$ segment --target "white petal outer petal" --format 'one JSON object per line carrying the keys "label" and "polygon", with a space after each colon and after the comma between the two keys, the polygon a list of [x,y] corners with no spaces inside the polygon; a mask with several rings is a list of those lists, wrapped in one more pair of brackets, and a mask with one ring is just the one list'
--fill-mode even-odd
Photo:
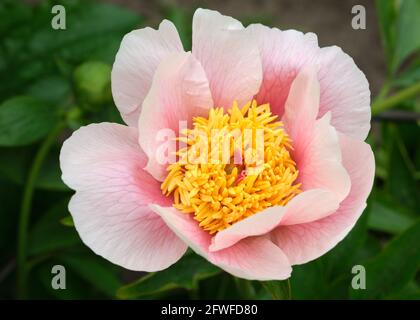
{"label": "white petal outer petal", "polygon": [[258,49],[240,22],[230,17],[224,16],[215,11],[199,9],[195,12],[193,19],[193,34],[192,53],[199,60],[205,71],[209,82],[215,107],[230,108],[234,99],[241,105],[249,101],[259,90],[262,78],[262,67]]}
{"label": "white petal outer petal", "polygon": [[316,53],[319,49],[316,35],[312,33],[304,34],[295,30],[291,30],[281,31],[275,28],[269,28],[260,24],[252,24],[246,28],[253,40],[259,48],[263,69],[263,79],[260,90],[256,97],[259,103],[269,102],[273,112],[281,117],[284,111],[284,105],[289,94],[290,87],[293,81],[301,69],[307,64],[311,64],[315,62]]}
{"label": "white petal outer petal", "polygon": [[151,203],[170,205],[168,201],[160,192],[160,184],[142,169],[147,159],[137,143],[138,134],[136,129],[121,125],[109,123],[100,123],[80,128],[64,143],[60,155],[60,165],[65,183],[77,191],[69,203],[69,210],[74,220],[76,228],[83,242],[96,253],[111,261],[128,269],[142,271],[156,271],[166,268],[178,260],[184,253],[187,247],[166,225],[161,218],[147,206]]}
{"label": "white petal outer petal", "polygon": [[326,112],[331,111],[332,115],[332,125],[339,131],[350,137],[356,138],[360,140],[365,140],[370,129],[371,112],[370,103],[370,93],[369,84],[363,72],[358,68],[353,59],[340,48],[336,46],[321,48],[318,58],[319,67],[319,80],[321,84],[321,95],[319,117],[322,117]]}
{"label": "white petal outer petal", "polygon": [[332,114],[332,123],[338,131],[356,139],[364,140],[369,132],[371,112],[370,107],[370,93],[368,81],[363,73],[354,62],[352,58],[343,52],[340,48],[335,46],[331,47],[319,48],[316,35],[312,33],[304,34],[295,30],[288,30],[282,31],[276,28],[269,28],[259,24],[254,24],[247,27],[248,31],[259,46],[263,68],[263,79],[260,91],[257,95],[257,100],[261,103],[269,102],[274,112],[282,117],[284,110],[284,104],[287,98],[291,84],[301,68],[311,64],[319,68],[318,77],[320,84],[320,110],[317,118],[321,117],[330,110]]}
{"label": "white petal outer petal", "polygon": [[216,11],[207,9],[198,8],[195,12],[193,18],[193,31],[197,31],[193,35],[193,40],[195,39],[198,41],[200,41],[199,37],[201,36],[198,32],[204,32],[209,31],[209,29],[239,30],[244,29],[242,23],[232,17],[223,15]]}
{"label": "white petal outer petal", "polygon": [[135,30],[125,35],[122,41],[114,63],[111,76],[112,78],[112,92],[115,103],[123,118],[126,123],[131,126],[137,127],[138,123],[138,116],[144,99],[151,86],[153,76],[157,67],[162,60],[170,54],[184,51],[182,45],[181,41],[174,25],[169,21],[163,20],[157,31],[149,27],[141,29]]}
{"label": "white petal outer petal", "polygon": [[69,204],[69,210],[72,215],[76,228],[83,242],[97,254],[114,263],[130,270],[152,272],[165,269],[180,259],[188,247],[165,225],[161,218],[146,206],[137,203],[136,198],[125,191],[117,193],[98,190],[94,192],[77,192],[72,198]]}

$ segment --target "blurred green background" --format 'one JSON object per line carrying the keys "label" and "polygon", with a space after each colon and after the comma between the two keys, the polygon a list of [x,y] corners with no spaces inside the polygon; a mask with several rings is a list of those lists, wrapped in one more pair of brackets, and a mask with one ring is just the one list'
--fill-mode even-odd
{"label": "blurred green background", "polygon": [[[104,121],[122,122],[110,94],[110,69],[123,35],[131,30],[147,26],[156,27],[164,17],[176,23],[186,50],[191,47],[191,18],[196,7],[215,9],[240,20],[245,24],[259,22],[284,29],[293,28],[317,33],[321,46],[337,44],[351,55],[366,75],[371,85],[374,118],[368,141],[374,150],[377,168],[374,188],[368,202],[368,208],[349,235],[329,253],[310,263],[295,267],[290,282],[292,299],[420,299],[420,185],[420,129],[419,125],[420,101],[420,0],[342,1],[325,0],[239,1],[137,1],[133,0],[97,1],[31,1],[1,0],[0,8],[0,298],[79,299],[118,298],[122,299],[191,298],[213,298],[264,299],[277,298],[275,292],[282,289],[281,285],[236,279],[190,252],[179,262],[167,270],[154,274],[130,272],[112,264],[96,255],[81,243],[67,210],[67,204],[72,192],[61,182],[58,158],[60,146],[72,131],[85,124]],[[351,25],[351,7],[356,4],[365,5],[368,24],[366,30],[352,30]],[[66,8],[67,30],[51,29],[51,6],[62,3]],[[58,264],[65,265],[67,274],[66,290],[52,290],[51,285],[51,267]],[[362,264],[367,270],[367,290],[351,289],[352,266]]]}

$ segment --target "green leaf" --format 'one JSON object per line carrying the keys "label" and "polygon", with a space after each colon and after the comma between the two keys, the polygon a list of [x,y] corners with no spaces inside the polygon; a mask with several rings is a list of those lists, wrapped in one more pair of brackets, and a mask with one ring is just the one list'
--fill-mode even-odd
{"label": "green leaf", "polygon": [[60,223],[61,219],[69,215],[67,207],[68,205],[68,198],[53,207],[36,222],[29,235],[28,245],[29,243],[29,254],[34,255],[44,254],[61,249],[70,247],[81,243],[79,236],[74,228],[67,228]]}
{"label": "green leaf", "polygon": [[[140,17],[135,13],[118,6],[83,0],[63,0],[59,2],[66,7],[66,30],[55,30],[51,28],[51,5],[44,1],[32,6],[23,6],[26,12],[16,18],[16,24],[11,18],[11,24],[6,23],[4,37],[1,33],[1,28],[4,17],[9,17],[9,12],[18,11],[10,9],[10,6],[0,7],[0,14],[2,18],[0,24],[0,36],[2,40],[2,48],[0,48],[0,80],[2,84],[0,88],[0,100],[12,95],[21,94],[28,84],[53,74],[61,73],[62,75],[69,76],[75,66],[87,60],[97,60],[112,64],[123,36],[137,27],[140,22]],[[11,5],[15,6],[17,1],[10,1]]]}
{"label": "green leaf", "polygon": [[292,298],[291,287],[290,280],[285,280],[281,281],[266,281],[262,282],[263,287],[269,292],[274,300],[291,300]]}
{"label": "green leaf", "polygon": [[25,180],[26,175],[30,164],[30,150],[26,147],[12,147],[14,148],[6,147],[2,147],[0,150],[1,155],[0,160],[0,175],[4,177],[10,181],[16,184],[23,185]]}
{"label": "green leaf", "polygon": [[389,160],[388,161],[388,178],[386,181],[386,188],[389,194],[392,195],[396,202],[400,203],[418,213],[420,209],[420,200],[418,196],[420,193],[420,187],[418,183],[415,179],[415,172],[416,170],[407,149],[407,145],[412,145],[416,148],[418,148],[419,144],[418,136],[420,135],[420,127],[414,125],[413,127],[409,126],[410,131],[409,131],[403,136],[405,126],[398,127],[393,124],[389,124],[386,139],[387,139]]}
{"label": "green leaf", "polygon": [[[0,149],[1,155],[0,160],[0,174],[16,184],[21,185],[25,183],[34,150],[32,148],[24,147],[4,147]],[[43,163],[38,177],[35,186],[38,189],[61,191],[68,191],[69,189],[63,182],[61,178],[61,172],[58,160],[59,156],[59,152],[58,148],[54,148],[47,156]]]}
{"label": "green leaf", "polygon": [[54,127],[58,119],[58,114],[57,110],[46,104],[32,97],[21,96],[12,98],[4,102],[0,106],[0,146],[16,146],[29,144],[38,140],[47,135],[50,130]]}
{"label": "green leaf", "polygon": [[[239,292],[238,284],[235,277],[225,272],[221,272],[216,275],[209,278],[200,280],[199,287],[199,298],[204,300],[209,299],[214,299],[218,300],[223,299],[229,299],[236,300],[244,298],[243,292]],[[266,299],[271,299],[271,297],[267,291],[259,286],[260,288],[261,294],[257,293],[258,295],[256,298],[262,299],[262,293],[264,293]],[[177,295],[179,291],[174,291]]]}
{"label": "green leaf", "polygon": [[420,266],[420,234],[420,219],[416,224],[388,243],[382,252],[376,257],[362,264],[366,270],[366,290],[356,290],[350,289],[351,298],[364,299],[374,299],[385,298],[395,293],[397,293],[414,277]]}
{"label": "green leaf", "polygon": [[74,227],[74,222],[72,216],[68,215],[70,216],[67,216],[61,219],[60,222],[63,225],[69,227]]}
{"label": "green leaf", "polygon": [[419,35],[420,25],[420,0],[403,0],[401,4],[397,21],[397,28],[396,45],[395,54],[394,69],[398,68],[403,61],[411,54],[415,52],[420,49],[420,39]]}
{"label": "green leaf", "polygon": [[374,197],[371,203],[371,207],[368,225],[370,229],[383,232],[387,232],[393,234],[397,234],[401,233],[413,225],[416,221],[415,217],[408,212],[407,213],[407,209],[388,200],[383,197],[379,198]]}
{"label": "green leaf", "polygon": [[118,275],[118,268],[107,261],[97,256],[90,254],[63,254],[59,256],[59,260],[62,261],[64,266],[70,268],[80,275],[83,279],[91,284],[96,288],[110,297],[114,297],[117,290],[121,285]]}
{"label": "green leaf", "polygon": [[[368,233],[367,237],[364,244],[363,245],[356,253],[353,262],[353,266],[369,259],[371,259],[376,256],[382,251],[383,245],[379,239],[372,234]],[[346,285],[346,290],[347,288],[348,282]]]}
{"label": "green leaf", "polygon": [[397,87],[408,87],[415,84],[416,83],[420,82],[420,59],[417,60],[407,71],[400,75],[393,81],[393,85]]}
{"label": "green leaf", "polygon": [[292,299],[321,299],[325,295],[325,291],[328,289],[326,276],[325,267],[321,259],[317,259],[305,264],[293,266],[292,276],[290,279],[292,291]]}
{"label": "green leaf", "polygon": [[76,1],[65,1],[66,13],[66,30],[53,30],[49,24],[44,26],[33,34],[28,45],[30,52],[40,56],[53,54],[68,61],[81,62],[88,59],[100,60],[106,62],[112,62],[124,34],[132,30],[139,23],[140,19],[134,12],[125,9],[121,7],[107,4]]}
{"label": "green leaf", "polygon": [[185,50],[191,50],[192,32],[192,23],[191,25],[192,18],[192,14],[189,12],[178,6],[173,5],[169,5],[163,8],[163,13],[165,17],[169,20],[173,22],[176,27],[179,34]]}
{"label": "green leaf", "polygon": [[218,274],[220,270],[196,254],[191,253],[185,255],[182,259],[169,268],[157,273],[151,273],[130,284],[121,287],[117,292],[117,297],[123,299],[137,298],[159,293],[178,288],[183,288],[189,290],[196,288],[198,281]]}
{"label": "green leaf", "polygon": [[27,94],[34,97],[51,104],[59,105],[63,105],[70,94],[71,90],[70,83],[64,78],[60,76],[54,75],[44,77],[32,84],[28,87]]}
{"label": "green leaf", "polygon": [[18,222],[18,215],[21,198],[20,194],[22,190],[8,181],[0,178],[0,201],[1,205],[0,214],[0,261],[5,261],[5,259],[9,259],[9,255],[14,255],[16,239],[16,229]]}
{"label": "green leaf", "polygon": [[234,281],[236,286],[236,288],[239,294],[240,299],[249,300],[255,299],[256,295],[256,292],[252,281],[245,279],[238,278],[234,277]]}
{"label": "green leaf", "polygon": [[420,300],[420,286],[413,280],[408,283],[400,292],[394,295],[392,295],[391,299],[400,300]]}
{"label": "green leaf", "polygon": [[381,38],[385,53],[388,67],[390,69],[394,55],[395,45],[395,22],[397,15],[396,9],[396,5],[394,0],[376,0],[375,2],[379,23]]}
{"label": "green leaf", "polygon": [[48,154],[43,163],[38,177],[36,182],[35,187],[40,189],[56,191],[68,191],[70,190],[64,183],[61,178],[61,171],[59,161],[58,162],[59,156],[59,149],[55,148]]}
{"label": "green leaf", "polygon": [[3,0],[0,4],[0,15],[3,19],[0,19],[0,35],[4,35],[5,33],[9,31],[17,25],[26,22],[30,15],[30,10],[29,6],[26,6],[18,1],[8,0]]}

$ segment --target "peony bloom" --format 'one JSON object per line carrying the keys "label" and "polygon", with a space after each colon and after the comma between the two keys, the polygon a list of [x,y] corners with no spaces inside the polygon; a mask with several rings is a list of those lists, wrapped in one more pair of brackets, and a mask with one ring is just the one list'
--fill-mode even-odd
{"label": "peony bloom", "polygon": [[[302,264],[317,258],[333,248],[352,228],[364,210],[374,177],[374,159],[370,146],[364,142],[370,128],[370,94],[367,80],[351,58],[338,47],[319,48],[315,34],[289,30],[283,31],[254,23],[245,29],[239,21],[210,10],[199,9],[194,13],[192,51],[185,53],[174,25],[165,19],[156,30],[149,28],[132,31],[123,39],[112,69],[112,89],[114,100],[126,125],[111,123],[92,124],[79,129],[64,143],[60,156],[62,178],[67,185],[76,191],[68,206],[82,241],[95,252],[112,262],[131,270],[154,271],[165,269],[180,259],[189,247],[212,263],[236,276],[248,279],[267,280],[284,279],[290,277],[292,265]],[[246,157],[247,151],[262,162],[258,170],[247,163],[189,163],[186,154],[201,155],[192,149],[209,136],[214,128],[228,137],[236,130],[244,139],[242,144],[228,149],[229,157]],[[264,134],[258,153],[244,129],[251,129],[251,136],[257,140],[256,129],[261,129]],[[175,145],[175,161],[160,162],[166,147]],[[188,130],[180,129],[180,123],[186,121]]]}

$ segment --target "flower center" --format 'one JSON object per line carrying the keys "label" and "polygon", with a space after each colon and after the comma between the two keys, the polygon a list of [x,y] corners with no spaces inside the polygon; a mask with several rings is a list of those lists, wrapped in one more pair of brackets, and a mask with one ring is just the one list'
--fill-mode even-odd
{"label": "flower center", "polygon": [[162,193],[167,196],[173,194],[174,207],[187,214],[194,214],[194,219],[199,222],[200,227],[212,234],[222,230],[239,221],[269,207],[277,205],[283,206],[300,192],[300,184],[295,184],[298,174],[295,163],[289,153],[292,148],[290,139],[283,128],[283,124],[271,113],[269,104],[257,105],[255,99],[240,109],[235,101],[226,114],[222,108],[215,108],[210,110],[208,118],[198,117],[193,118],[193,128],[182,131],[178,140],[186,144],[177,151],[178,161],[167,168],[168,174],[161,186]]}

